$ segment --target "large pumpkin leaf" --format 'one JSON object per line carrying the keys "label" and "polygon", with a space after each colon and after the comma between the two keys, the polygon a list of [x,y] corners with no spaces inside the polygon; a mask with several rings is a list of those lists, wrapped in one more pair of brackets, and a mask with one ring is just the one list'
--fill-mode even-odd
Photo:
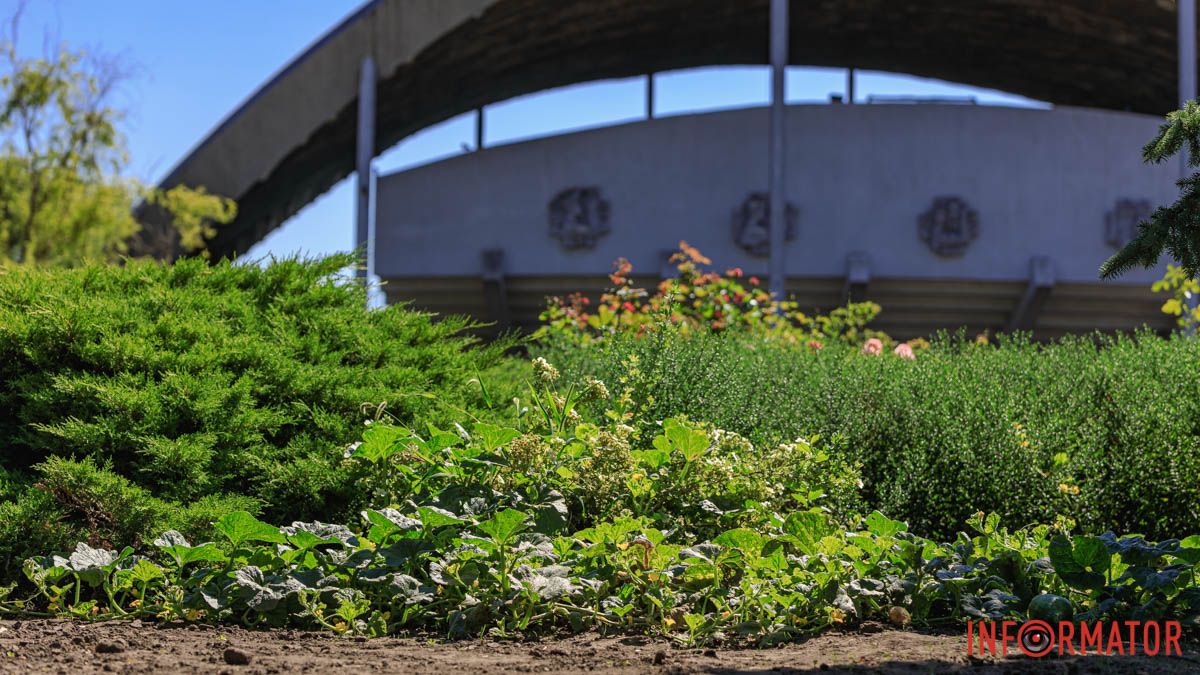
{"label": "large pumpkin leaf", "polygon": [[819,549],[819,542],[825,537],[833,533],[834,529],[827,516],[822,513],[809,511],[791,513],[784,522],[783,528],[788,540],[795,544],[800,551],[807,555],[815,555]]}
{"label": "large pumpkin leaf", "polygon": [[739,528],[723,533],[714,539],[712,543],[728,548],[736,549],[746,556],[752,558],[757,558],[760,554],[764,545],[764,537],[753,530],[745,528]]}
{"label": "large pumpkin leaf", "polygon": [[1057,535],[1051,541],[1049,547],[1049,556],[1057,575],[1073,588],[1085,590],[1098,590],[1104,587],[1106,580],[1106,574],[1110,568],[1112,555],[1104,541],[1097,537],[1085,536],[1077,537],[1071,540],[1062,535]]}
{"label": "large pumpkin leaf", "polygon": [[494,452],[519,437],[521,433],[515,429],[480,422],[473,425],[474,437],[483,447],[486,452]]}
{"label": "large pumpkin leaf", "polygon": [[878,511],[875,511],[866,517],[865,521],[868,531],[878,537],[891,537],[901,532],[907,531],[908,527],[907,523],[900,521],[888,518]]}
{"label": "large pumpkin leaf", "polygon": [[526,529],[525,521],[529,518],[526,513],[513,509],[505,509],[486,521],[479,523],[477,527],[482,532],[490,537],[496,544],[504,544],[515,534]]}
{"label": "large pumpkin leaf", "polygon": [[229,514],[214,523],[214,527],[228,538],[232,545],[236,548],[247,542],[278,543],[286,543],[286,538],[278,528],[260,521],[248,512],[238,511]]}

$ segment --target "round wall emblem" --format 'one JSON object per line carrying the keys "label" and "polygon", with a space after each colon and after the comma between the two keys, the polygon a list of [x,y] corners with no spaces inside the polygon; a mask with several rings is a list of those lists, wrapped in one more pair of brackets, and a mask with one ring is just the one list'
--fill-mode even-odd
{"label": "round wall emblem", "polygon": [[950,258],[960,257],[977,237],[979,232],[979,221],[977,212],[960,197],[936,197],[931,208],[918,217],[918,233],[921,240],[938,256]]}

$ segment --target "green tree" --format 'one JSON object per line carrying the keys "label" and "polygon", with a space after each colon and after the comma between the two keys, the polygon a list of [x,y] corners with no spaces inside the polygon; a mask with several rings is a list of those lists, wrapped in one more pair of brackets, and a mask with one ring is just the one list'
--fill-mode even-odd
{"label": "green tree", "polygon": [[[1139,224],[1137,235],[1124,247],[1105,262],[1100,268],[1101,278],[1114,278],[1137,266],[1149,268],[1155,266],[1165,250],[1178,264],[1187,278],[1196,277],[1200,270],[1200,173],[1193,173],[1177,182],[1182,192],[1174,204],[1158,208],[1147,221]],[[1200,168],[1200,105],[1194,100],[1187,102],[1183,108],[1168,115],[1155,138],[1143,148],[1143,159],[1149,163],[1162,163],[1176,155],[1186,146],[1189,168]]]}
{"label": "green tree", "polygon": [[0,263],[36,264],[72,266],[86,260],[115,261],[129,252],[129,243],[142,229],[133,212],[140,204],[152,205],[167,214],[176,251],[202,252],[205,240],[214,234],[214,226],[232,220],[236,211],[233,201],[196,189],[181,186],[165,191],[149,187],[123,174],[129,161],[120,127],[125,113],[113,103],[114,93],[124,75],[114,63],[63,47],[51,56],[29,58],[20,55],[17,45],[19,10],[10,24],[12,34],[0,44],[5,70],[0,75]]}

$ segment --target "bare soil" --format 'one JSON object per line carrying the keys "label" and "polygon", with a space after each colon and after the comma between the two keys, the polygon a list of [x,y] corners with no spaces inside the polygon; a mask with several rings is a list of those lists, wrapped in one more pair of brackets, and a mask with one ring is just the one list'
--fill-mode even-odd
{"label": "bare soil", "polygon": [[0,672],[11,673],[240,673],[327,672],[382,673],[664,673],[799,673],[813,671],[837,673],[1118,673],[1143,674],[1200,672],[1200,644],[1186,644],[1183,657],[1111,656],[979,659],[965,655],[965,634],[885,630],[878,626],[859,632],[828,633],[800,643],[762,650],[682,649],[662,639],[606,637],[593,634],[529,642],[469,641],[446,643],[408,639],[361,640],[300,631],[253,631],[236,628],[158,625],[135,622],[85,623],[61,620],[0,621]]}

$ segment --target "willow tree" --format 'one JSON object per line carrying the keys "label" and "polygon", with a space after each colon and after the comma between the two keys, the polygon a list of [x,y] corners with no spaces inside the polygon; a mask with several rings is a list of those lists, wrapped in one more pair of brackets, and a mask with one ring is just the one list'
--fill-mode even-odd
{"label": "willow tree", "polygon": [[236,213],[233,202],[198,189],[179,187],[164,191],[149,187],[124,174],[129,162],[121,126],[126,114],[112,100],[123,73],[113,63],[62,46],[50,56],[23,57],[16,46],[19,12],[10,25],[12,34],[0,44],[4,70],[0,75],[0,264],[8,263],[70,266],[86,260],[116,261],[129,253],[129,244],[142,230],[133,212],[142,204],[153,205],[169,216],[172,236],[182,251],[201,252],[215,225],[230,221]]}

